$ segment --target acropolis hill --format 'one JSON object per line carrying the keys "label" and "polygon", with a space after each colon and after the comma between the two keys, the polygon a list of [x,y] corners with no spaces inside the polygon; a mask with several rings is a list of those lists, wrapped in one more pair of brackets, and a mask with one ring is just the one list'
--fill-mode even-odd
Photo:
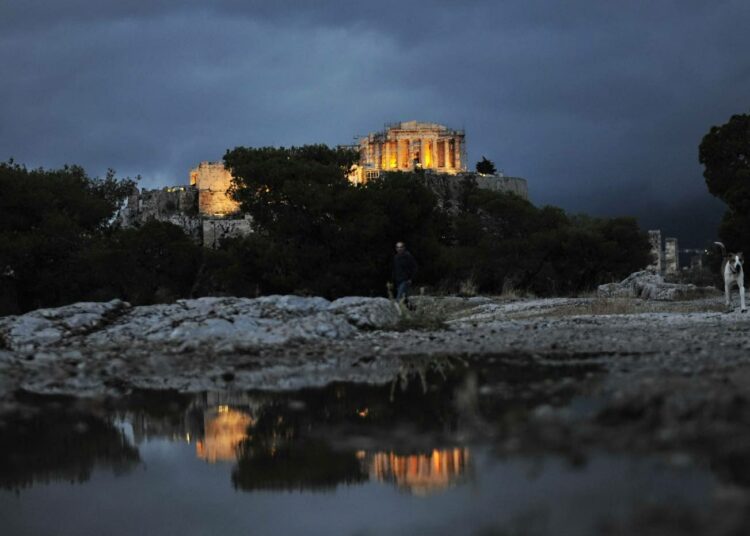
{"label": "acropolis hill", "polygon": [[[380,177],[386,172],[399,171],[419,171],[424,173],[426,185],[442,197],[450,194],[463,178],[471,177],[480,188],[501,192],[509,192],[528,200],[526,179],[499,174],[489,175],[468,172],[467,165],[465,133],[436,123],[409,121],[387,124],[383,130],[361,137],[356,146],[360,153],[360,162],[348,176],[353,184],[362,184]],[[202,162],[189,172],[189,185],[177,186],[154,190],[134,190],[120,216],[123,226],[139,226],[150,219],[170,222],[180,226],[195,240],[207,247],[216,247],[222,239],[252,233],[251,218],[239,214],[239,204],[227,195],[233,177],[221,162]]]}

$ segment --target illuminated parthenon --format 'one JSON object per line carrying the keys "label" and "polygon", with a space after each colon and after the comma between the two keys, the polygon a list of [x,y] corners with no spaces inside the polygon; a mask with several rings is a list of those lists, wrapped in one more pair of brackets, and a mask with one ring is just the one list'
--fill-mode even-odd
{"label": "illuminated parthenon", "polygon": [[360,163],[352,177],[353,182],[364,182],[379,175],[380,171],[407,171],[415,169],[427,169],[449,174],[454,174],[466,171],[465,134],[463,130],[452,130],[440,124],[412,121],[388,124],[383,131],[370,134],[359,139]]}

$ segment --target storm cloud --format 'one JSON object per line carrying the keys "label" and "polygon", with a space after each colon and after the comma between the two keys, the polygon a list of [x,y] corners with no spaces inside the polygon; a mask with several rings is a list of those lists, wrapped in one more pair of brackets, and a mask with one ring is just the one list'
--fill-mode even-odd
{"label": "storm cloud", "polygon": [[0,87],[0,155],[34,167],[77,163],[96,176],[113,167],[121,175],[141,175],[143,187],[187,183],[188,170],[202,160],[220,160],[226,149],[243,146],[351,143],[354,136],[380,129],[385,122],[415,119],[466,129],[470,164],[487,155],[504,173],[527,178],[533,202],[599,215],[636,215],[644,227],[656,227],[694,247],[713,237],[723,206],[708,195],[697,159],[697,145],[710,126],[727,121],[732,114],[750,112],[750,32],[746,31],[750,5],[745,1],[636,0],[627,2],[469,1],[368,2],[246,1],[61,1],[7,0],[0,5],[0,58],[5,76]]}

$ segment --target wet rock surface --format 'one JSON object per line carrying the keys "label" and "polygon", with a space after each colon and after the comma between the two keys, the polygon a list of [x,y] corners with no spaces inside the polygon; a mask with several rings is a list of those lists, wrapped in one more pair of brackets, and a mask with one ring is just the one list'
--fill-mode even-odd
{"label": "wet rock surface", "polygon": [[92,397],[119,397],[143,389],[171,389],[177,392],[239,390],[287,391],[342,382],[388,386],[391,392],[432,393],[451,382],[451,390],[444,397],[463,438],[488,440],[500,458],[557,454],[577,463],[597,452],[657,457],[673,468],[690,467],[710,472],[719,481],[711,500],[700,509],[685,509],[664,503],[643,505],[642,512],[626,521],[600,527],[603,534],[739,534],[750,527],[750,470],[750,315],[724,311],[720,298],[655,305],[647,301],[586,298],[527,300],[424,298],[416,300],[418,309],[440,310],[445,328],[399,331],[399,311],[387,300],[351,298],[330,302],[317,298],[269,297],[252,300],[221,298],[183,301],[169,305],[133,308],[124,303],[83,304],[0,319],[0,391],[4,410],[18,406],[18,393],[57,394]]}

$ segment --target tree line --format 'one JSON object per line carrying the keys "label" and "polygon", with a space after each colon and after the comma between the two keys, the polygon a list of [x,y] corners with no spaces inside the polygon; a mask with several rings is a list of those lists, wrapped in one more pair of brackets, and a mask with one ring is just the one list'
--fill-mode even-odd
{"label": "tree line", "polygon": [[314,145],[288,148],[237,148],[227,151],[223,161],[234,177],[230,193],[252,218],[255,231],[249,236],[227,240],[215,251],[197,246],[178,226],[153,220],[138,228],[120,228],[113,217],[135,182],[109,174],[103,179],[88,177],[82,168],[73,166],[55,170],[28,169],[11,161],[0,166],[0,315],[80,301],[119,298],[141,305],[207,295],[253,296],[276,293],[293,293],[333,298],[346,295],[385,295],[395,241],[404,241],[421,265],[415,284],[450,294],[468,288],[480,293],[499,293],[512,289],[543,295],[568,294],[588,290],[601,283],[618,280],[651,262],[648,238],[633,218],[597,218],[567,214],[557,207],[537,207],[518,196],[479,189],[470,177],[462,180],[453,199],[442,198],[428,187],[421,173],[388,173],[363,185],[352,185],[346,175],[358,156],[353,150]]}

